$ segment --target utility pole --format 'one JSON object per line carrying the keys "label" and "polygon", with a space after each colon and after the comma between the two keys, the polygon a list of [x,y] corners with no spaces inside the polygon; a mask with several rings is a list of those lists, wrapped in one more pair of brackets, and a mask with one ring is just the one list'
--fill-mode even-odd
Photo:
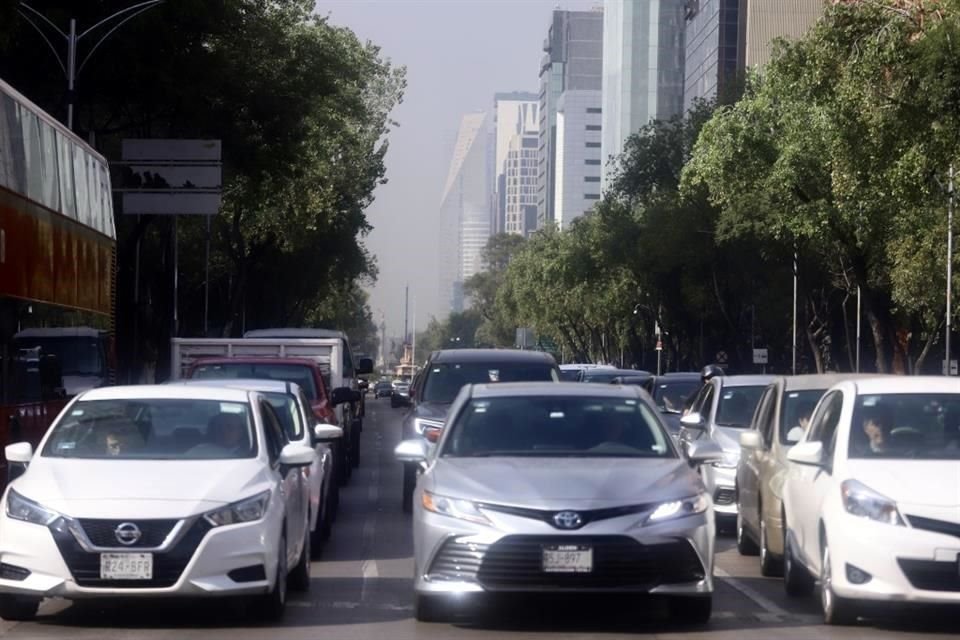
{"label": "utility pole", "polygon": [[[67,34],[41,13],[25,2],[20,2],[18,12],[40,35],[53,53],[67,80],[67,128],[73,131],[73,122],[76,78],[95,52],[105,40],[124,24],[141,13],[163,2],[165,0],[147,0],[121,10],[100,21],[78,35],[75,17],[70,19]],[[92,47],[85,57],[77,65],[77,50],[79,41],[101,27],[106,27],[113,20],[119,20]],[[66,61],[64,61],[57,49],[44,32],[35,19],[41,20],[66,41],[67,49]]]}
{"label": "utility pole", "polygon": [[409,339],[409,323],[408,325],[409,317],[409,285],[407,284],[405,288],[405,297],[404,320],[404,327],[403,342],[404,344],[408,343]]}
{"label": "utility pole", "polygon": [[793,309],[792,332],[792,374],[796,376],[797,368],[797,317],[798,279],[798,254],[795,242],[794,245],[793,268]]}
{"label": "utility pole", "polygon": [[861,326],[862,322],[861,317],[861,288],[858,284],[857,291],[857,310],[856,317],[857,315],[856,338],[856,373],[860,372],[861,340]]}
{"label": "utility pole", "polygon": [[954,194],[954,167],[952,163],[949,168],[948,197],[948,230],[947,234],[946,289],[945,347],[945,374],[948,376],[952,375],[951,356],[951,340],[952,264],[953,236],[952,232],[953,224]]}

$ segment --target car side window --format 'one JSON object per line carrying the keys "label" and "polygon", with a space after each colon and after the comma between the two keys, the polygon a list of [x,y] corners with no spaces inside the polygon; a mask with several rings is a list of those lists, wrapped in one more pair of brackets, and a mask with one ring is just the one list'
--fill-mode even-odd
{"label": "car side window", "polygon": [[264,430],[266,447],[271,465],[276,463],[279,459],[281,450],[286,443],[286,438],[277,416],[272,406],[267,401],[261,401],[261,413]]}
{"label": "car side window", "polygon": [[769,427],[775,405],[776,389],[776,385],[770,385],[765,391],[759,403],[754,415],[751,427],[762,435],[765,448],[769,448],[771,443]]}
{"label": "car side window", "polygon": [[840,417],[843,404],[843,394],[839,391],[833,391],[823,398],[820,403],[811,424],[808,441],[817,441],[822,442],[826,457],[832,456],[835,440],[835,436]]}
{"label": "car side window", "polygon": [[713,385],[709,385],[706,389],[699,403],[695,406],[694,410],[702,415],[707,420],[712,407],[714,396],[715,388]]}

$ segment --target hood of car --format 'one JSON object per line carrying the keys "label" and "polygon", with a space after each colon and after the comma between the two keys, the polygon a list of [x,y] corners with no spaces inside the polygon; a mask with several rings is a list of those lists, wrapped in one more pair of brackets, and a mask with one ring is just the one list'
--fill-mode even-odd
{"label": "hood of car", "polygon": [[901,510],[908,505],[960,508],[960,476],[957,460],[901,460],[879,459],[872,460],[850,459],[848,463],[848,477],[855,479],[877,492],[901,504]]}
{"label": "hood of car", "polygon": [[68,515],[110,518],[122,513],[140,517],[184,517],[252,496],[272,486],[266,467],[257,459],[223,460],[83,460],[36,457],[30,464],[27,472],[13,483],[13,488],[24,497]]}
{"label": "hood of car", "polygon": [[494,457],[488,458],[459,458],[445,457],[437,460],[430,474],[431,490],[442,495],[475,501],[550,510],[571,508],[586,509],[631,505],[665,501],[696,495],[703,488],[699,477],[682,459],[564,458]]}

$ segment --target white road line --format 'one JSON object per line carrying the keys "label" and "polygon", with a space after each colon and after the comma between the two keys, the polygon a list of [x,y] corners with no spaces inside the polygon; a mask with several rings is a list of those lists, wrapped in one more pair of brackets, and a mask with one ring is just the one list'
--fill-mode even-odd
{"label": "white road line", "polygon": [[768,613],[780,616],[787,616],[791,614],[787,611],[739,580],[720,568],[715,568],[714,575],[752,601],[763,609]]}
{"label": "white road line", "polygon": [[[378,431],[375,435],[372,456],[369,452],[365,459],[375,461],[371,473],[371,479],[367,494],[369,506],[365,519],[362,532],[362,547],[367,554],[372,553],[373,544],[375,539],[377,511],[376,507],[379,497],[380,454],[381,446],[381,435]],[[367,558],[361,563],[362,582],[360,600],[364,603],[368,598],[370,582],[380,576],[375,558]]]}

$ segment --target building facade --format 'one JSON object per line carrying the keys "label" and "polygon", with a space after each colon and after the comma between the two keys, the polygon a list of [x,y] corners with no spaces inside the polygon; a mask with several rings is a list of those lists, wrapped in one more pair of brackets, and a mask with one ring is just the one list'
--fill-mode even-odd
{"label": "building facade", "polygon": [[504,232],[526,236],[537,228],[537,153],[538,137],[536,129],[513,136],[504,161]]}
{"label": "building facade", "polygon": [[461,122],[441,200],[440,215],[439,270],[438,274],[441,311],[462,311],[464,307],[463,283],[482,268],[482,253],[490,235],[490,215],[489,140],[486,114],[481,112],[463,116]]}
{"label": "building facade", "polygon": [[802,37],[819,18],[823,14],[824,0],[741,0],[746,6],[740,10],[745,13],[745,53],[744,58],[745,66],[749,68],[761,67],[770,61],[773,51],[773,43],[776,38],[797,39]]}
{"label": "building facade", "polygon": [[687,0],[685,17],[686,21],[686,44],[684,102],[684,111],[689,110],[698,99],[711,100],[718,97],[735,98],[730,92],[734,92],[745,68],[746,14],[747,0]]}
{"label": "building facade", "polygon": [[[536,140],[538,132],[538,108],[537,95],[532,92],[497,93],[494,98],[494,192],[491,211],[492,219],[491,228],[493,233],[525,233],[527,223],[513,224],[508,228],[507,218],[517,220],[520,209],[532,203],[536,208]],[[532,154],[532,173],[529,159]]]}
{"label": "building facade", "polygon": [[555,205],[557,166],[557,113],[563,94],[568,91],[596,91],[599,95],[602,85],[603,11],[571,11],[555,10],[544,45],[545,54],[541,62],[540,73],[539,116],[537,160],[537,227],[557,224]]}
{"label": "building facade", "polygon": [[556,224],[559,229],[567,229],[573,220],[590,210],[601,199],[601,142],[602,94],[597,91],[581,91],[569,90],[564,92],[558,104],[556,148],[556,176],[554,202]]}
{"label": "building facade", "polygon": [[621,155],[626,138],[654,119],[666,120],[682,112],[683,104],[685,50],[684,14],[687,0],[605,0],[603,24],[602,125],[602,185],[605,189],[613,169],[608,161]]}

